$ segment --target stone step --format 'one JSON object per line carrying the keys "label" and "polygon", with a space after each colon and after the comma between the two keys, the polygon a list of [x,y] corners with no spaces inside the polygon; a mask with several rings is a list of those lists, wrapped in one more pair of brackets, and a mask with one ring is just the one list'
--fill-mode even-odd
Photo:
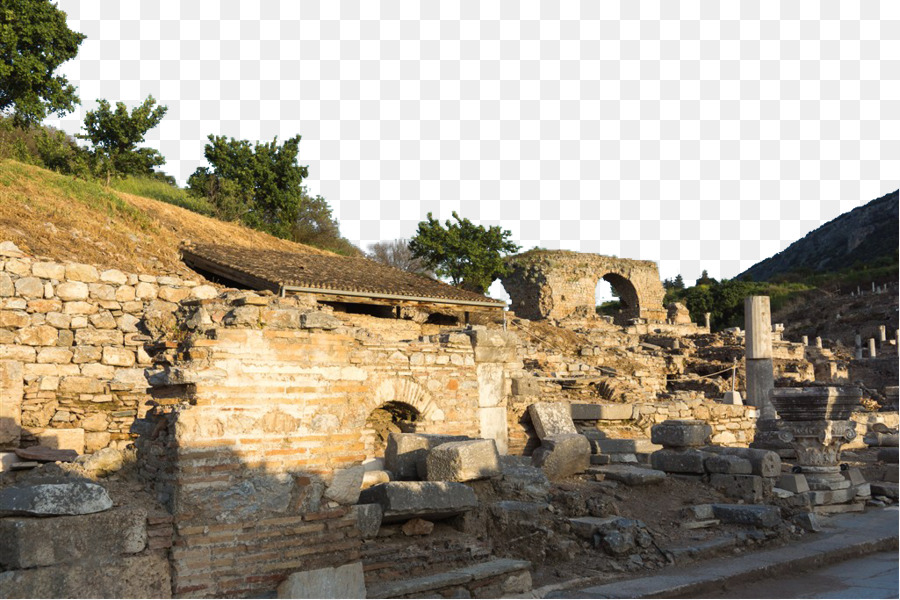
{"label": "stone step", "polygon": [[648,438],[621,439],[617,438],[606,438],[604,439],[595,439],[591,440],[592,451],[596,454],[623,454],[650,453],[663,448],[661,445],[652,443]]}
{"label": "stone step", "polygon": [[470,586],[482,588],[487,585],[497,588],[495,593],[483,597],[507,597],[513,594],[521,594],[531,590],[530,561],[510,559],[494,559],[473,565],[452,570],[409,579],[378,583],[368,586],[367,593],[368,598],[398,598],[411,597],[418,598],[432,596],[440,591],[452,592],[454,597],[472,597],[468,595],[463,596],[459,594]]}

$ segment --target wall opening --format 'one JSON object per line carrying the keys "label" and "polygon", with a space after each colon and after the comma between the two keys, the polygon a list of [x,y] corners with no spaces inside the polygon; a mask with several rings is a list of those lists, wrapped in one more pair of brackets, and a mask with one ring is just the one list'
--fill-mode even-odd
{"label": "wall opening", "polygon": [[612,316],[617,323],[623,324],[629,319],[634,318],[640,315],[640,310],[637,293],[635,287],[626,277],[613,273],[608,273],[599,278],[595,290],[595,298],[598,314]]}
{"label": "wall opening", "polygon": [[413,406],[403,402],[389,401],[376,408],[371,412],[366,421],[366,434],[365,445],[367,457],[383,456],[387,440],[390,433],[414,433],[422,415],[419,410]]}

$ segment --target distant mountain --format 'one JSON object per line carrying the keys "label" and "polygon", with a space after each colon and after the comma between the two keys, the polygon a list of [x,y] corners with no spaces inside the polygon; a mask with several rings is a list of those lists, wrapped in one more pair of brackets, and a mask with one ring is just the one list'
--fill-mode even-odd
{"label": "distant mountain", "polygon": [[898,191],[896,190],[836,218],[811,232],[782,251],[758,263],[739,275],[737,280],[748,276],[754,281],[770,281],[774,276],[800,271],[811,271],[819,273],[831,272],[861,264],[870,264],[881,259],[896,261],[898,246],[898,228],[900,224],[900,212],[898,208]]}

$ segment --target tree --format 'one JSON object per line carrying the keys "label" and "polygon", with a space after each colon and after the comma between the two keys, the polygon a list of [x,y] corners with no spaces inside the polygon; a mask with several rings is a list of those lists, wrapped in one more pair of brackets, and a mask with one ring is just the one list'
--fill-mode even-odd
{"label": "tree", "polygon": [[461,219],[455,211],[451,214],[457,222],[446,221],[444,226],[428,212],[427,220],[419,223],[417,233],[411,240],[409,246],[415,257],[424,259],[426,265],[441,277],[450,277],[452,284],[483,294],[494,279],[507,273],[508,268],[503,260],[503,254],[517,252],[520,247],[508,239],[512,234],[507,230],[501,230],[499,226],[492,226],[487,229],[480,225],[476,226],[468,219]]}
{"label": "tree", "polygon": [[696,280],[695,285],[699,286],[700,285],[711,285],[717,282],[715,279],[708,276],[707,270],[703,269],[702,273],[700,278]]}
{"label": "tree", "polygon": [[66,23],[66,14],[48,0],[0,0],[0,113],[11,114],[16,125],[23,128],[40,122],[50,113],[62,115],[73,110],[79,101],[75,88],[65,77],[53,73],[61,64],[75,57],[79,46],[86,36],[70,30]]}
{"label": "tree", "polygon": [[151,95],[144,102],[129,113],[124,103],[117,102],[114,112],[107,100],[100,99],[96,110],[87,112],[84,122],[85,134],[78,134],[76,137],[90,141],[92,145],[92,154],[96,171],[105,177],[108,186],[111,176],[140,175],[152,175],[154,167],[164,164],[166,159],[156,150],[148,148],[138,148],[138,144],[142,143],[147,132],[161,121],[167,111],[167,106],[158,106],[154,108],[156,101]]}
{"label": "tree", "polygon": [[431,276],[432,274],[425,263],[424,259],[415,257],[409,246],[409,240],[403,239],[397,239],[390,241],[382,241],[371,245],[367,257],[378,262],[409,272]]}
{"label": "tree", "polygon": [[332,210],[324,198],[318,195],[314,197],[309,196],[304,189],[301,195],[301,201],[295,215],[291,239],[296,242],[310,245],[335,252],[343,255],[360,256],[363,252],[340,234],[338,221],[333,217]]}

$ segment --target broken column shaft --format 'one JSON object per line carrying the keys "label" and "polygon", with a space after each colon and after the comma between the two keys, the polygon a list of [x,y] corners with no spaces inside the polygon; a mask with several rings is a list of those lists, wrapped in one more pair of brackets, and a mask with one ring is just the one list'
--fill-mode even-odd
{"label": "broken column shaft", "polygon": [[769,395],[774,386],[772,355],[772,345],[770,300],[768,296],[749,296],[745,300],[746,355],[747,403],[759,409],[759,419],[776,419],[775,410],[769,399]]}
{"label": "broken column shaft", "polygon": [[873,338],[869,338],[868,342],[869,356],[871,358],[875,358],[876,356],[876,346],[875,339]]}

